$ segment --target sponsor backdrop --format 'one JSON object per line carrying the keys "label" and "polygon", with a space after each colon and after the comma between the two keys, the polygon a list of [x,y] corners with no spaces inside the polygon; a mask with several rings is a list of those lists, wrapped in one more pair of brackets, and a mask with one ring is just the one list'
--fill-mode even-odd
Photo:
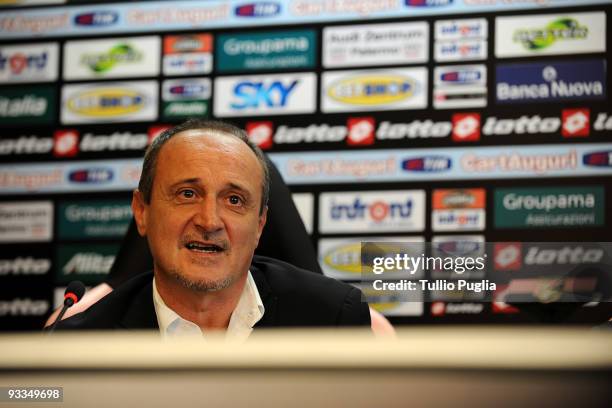
{"label": "sponsor backdrop", "polygon": [[[561,262],[568,253],[588,256],[588,241],[610,241],[612,190],[612,112],[608,99],[610,30],[606,27],[612,1],[353,0],[171,1],[88,4],[83,1],[39,0],[1,2],[0,20],[0,330],[37,330],[57,303],[57,294],[73,278],[95,286],[108,272],[131,217],[130,192],[137,184],[143,151],[167,127],[191,117],[226,119],[246,129],[251,139],[270,155],[289,185],[326,274],[358,285],[361,241],[395,241],[434,242],[437,248],[477,252],[484,242],[505,242],[496,247],[495,268],[524,275],[543,262]],[[397,324],[452,322],[526,323],[540,319],[503,301],[507,286],[499,285],[492,304],[433,290],[414,293],[407,303],[392,293],[376,293],[374,306]],[[589,323],[612,313],[608,305],[591,303],[574,311],[563,320]],[[544,249],[536,245],[520,246],[525,242],[586,242],[571,248]]]}

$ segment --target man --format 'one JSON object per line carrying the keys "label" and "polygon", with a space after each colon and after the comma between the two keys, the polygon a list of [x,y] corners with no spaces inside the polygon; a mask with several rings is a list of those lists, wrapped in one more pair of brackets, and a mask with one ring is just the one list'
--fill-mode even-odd
{"label": "man", "polygon": [[206,333],[212,330],[225,330],[230,338],[247,338],[254,327],[279,326],[315,326],[370,325],[368,305],[361,301],[361,292],[353,287],[270,258],[252,258],[266,221],[269,186],[269,173],[262,152],[250,142],[243,131],[231,125],[219,122],[189,121],[160,135],[147,150],[138,189],[133,194],[132,207],[139,233],[146,237],[153,257],[153,274],[140,275],[130,280],[84,312],[60,322],[58,328],[106,329],[127,328],[159,328],[163,336]]}

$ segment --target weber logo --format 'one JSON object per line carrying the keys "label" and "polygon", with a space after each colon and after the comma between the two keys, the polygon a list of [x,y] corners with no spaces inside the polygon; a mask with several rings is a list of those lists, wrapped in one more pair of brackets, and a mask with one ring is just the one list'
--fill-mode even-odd
{"label": "weber logo", "polygon": [[16,298],[16,299],[4,301],[0,301],[0,316],[43,316],[49,311],[50,305],[48,301],[42,300],[35,300],[28,298]]}
{"label": "weber logo", "polygon": [[38,259],[31,257],[18,257],[14,259],[0,259],[0,276],[11,275],[43,275],[50,271],[51,261],[48,259]]}

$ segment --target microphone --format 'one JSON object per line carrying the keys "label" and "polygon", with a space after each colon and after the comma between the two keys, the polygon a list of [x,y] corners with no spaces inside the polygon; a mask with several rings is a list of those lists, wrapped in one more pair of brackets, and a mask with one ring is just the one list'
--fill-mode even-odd
{"label": "microphone", "polygon": [[86,289],[83,283],[79,281],[71,281],[67,287],[64,294],[64,305],[60,313],[54,322],[49,329],[49,333],[54,331],[59,321],[61,321],[67,309],[77,303],[82,297],[85,293]]}

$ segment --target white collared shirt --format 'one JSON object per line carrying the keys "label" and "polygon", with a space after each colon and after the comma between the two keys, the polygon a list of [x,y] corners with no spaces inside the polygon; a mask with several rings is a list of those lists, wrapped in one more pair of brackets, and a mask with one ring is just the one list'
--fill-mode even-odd
{"label": "white collared shirt", "polygon": [[[265,310],[264,306],[255,283],[249,270],[246,282],[237,305],[232,314],[230,320],[226,333],[226,339],[237,340],[244,340],[249,337],[254,325],[263,317]],[[194,336],[205,337],[205,333],[201,330],[199,326],[192,322],[184,319],[166,305],[158,292],[154,277],[153,282],[153,294],[154,306],[157,317],[158,324],[163,338],[174,337],[183,337]]]}

